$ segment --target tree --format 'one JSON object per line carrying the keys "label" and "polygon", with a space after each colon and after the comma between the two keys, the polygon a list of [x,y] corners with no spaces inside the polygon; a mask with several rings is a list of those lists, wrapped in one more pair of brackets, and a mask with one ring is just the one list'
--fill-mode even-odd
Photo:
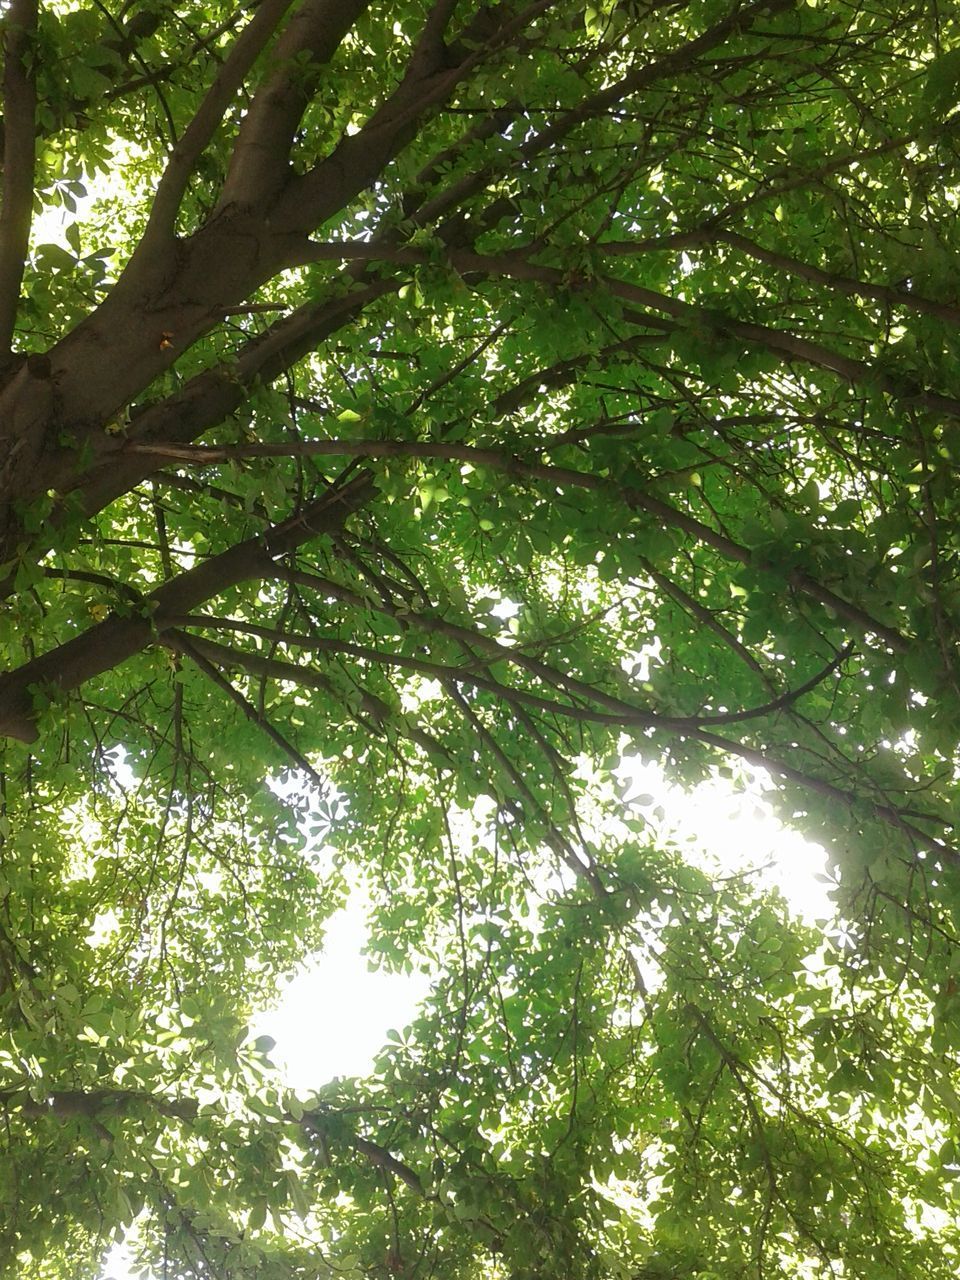
{"label": "tree", "polygon": [[[0,840],[0,1272],[54,1280],[95,1275],[112,1236],[136,1224],[145,1265],[165,1277],[645,1277],[952,1277],[957,1273],[958,1012],[956,789],[960,543],[956,491],[960,298],[956,288],[960,24],[947,10],[917,2],[442,0],[202,0],[11,0],[3,6],[3,185],[0,212]],[[320,1081],[308,1100],[284,1090],[245,1021],[322,937],[325,922],[358,880],[372,895],[371,958],[385,967],[429,966],[435,986],[417,1021],[384,1049],[369,1080]],[[655,822],[616,803],[618,769],[629,756],[661,761],[679,781],[765,771],[784,817],[829,848],[838,916],[817,934],[741,879],[711,880]]]}

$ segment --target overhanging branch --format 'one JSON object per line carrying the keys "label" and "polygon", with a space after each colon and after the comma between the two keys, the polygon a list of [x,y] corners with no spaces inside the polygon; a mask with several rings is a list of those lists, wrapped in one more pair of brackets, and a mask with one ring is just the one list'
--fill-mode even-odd
{"label": "overhanging branch", "polygon": [[35,693],[56,697],[74,690],[88,680],[114,668],[151,645],[169,624],[168,618],[185,613],[241,582],[276,574],[275,560],[318,535],[338,530],[349,515],[371,496],[372,484],[369,475],[361,473],[343,487],[332,489],[288,520],[242,542],[169,581],[145,598],[139,615],[112,616],[73,639],[26,664],[0,676],[0,735],[31,743],[37,739]]}
{"label": "overhanging branch", "polygon": [[[50,1089],[42,1100],[37,1100],[27,1088],[15,1087],[0,1091],[0,1107],[10,1112],[18,1112],[31,1119],[48,1118],[63,1122],[79,1118],[96,1121],[97,1116],[130,1114],[135,1108],[145,1108],[163,1118],[192,1124],[211,1115],[206,1110],[201,1118],[199,1103],[194,1098],[169,1096],[144,1090],[94,1088],[86,1089]],[[338,1124],[336,1138],[323,1122],[326,1114],[323,1110],[301,1112],[297,1117],[291,1112],[283,1113],[283,1123],[298,1125],[308,1137],[322,1136],[325,1147],[337,1143],[362,1155],[371,1165],[384,1170],[403,1182],[420,1198],[426,1195],[422,1180],[411,1167],[393,1155],[383,1146],[361,1135],[344,1134]]]}
{"label": "overhanging branch", "polygon": [[[226,461],[260,457],[305,456],[361,457],[371,459],[402,457],[461,461],[487,467],[515,477],[585,490],[626,503],[631,508],[644,511],[668,527],[681,530],[735,563],[750,565],[756,560],[750,549],[645,490],[585,472],[541,462],[527,461],[506,451],[465,444],[384,440],[366,441],[335,439],[289,443],[233,446],[204,446],[131,443],[124,448],[125,454],[200,465],[212,465]],[[871,616],[800,569],[790,569],[785,576],[788,584],[825,606],[861,631],[875,634],[898,653],[908,651],[910,640],[896,629]]]}

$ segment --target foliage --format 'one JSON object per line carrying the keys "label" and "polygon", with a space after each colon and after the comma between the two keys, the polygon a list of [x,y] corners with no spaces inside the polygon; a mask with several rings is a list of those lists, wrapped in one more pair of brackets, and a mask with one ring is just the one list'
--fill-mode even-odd
{"label": "foliage", "polygon": [[[957,846],[960,308],[957,289],[960,23],[946,7],[913,0],[608,0],[380,1],[9,0],[3,7],[3,202],[0,211],[0,1101],[0,1273],[46,1280],[96,1276],[108,1244],[134,1226],[153,1276],[725,1280],[765,1276],[935,1280],[956,1275],[960,1124]],[[246,1021],[322,938],[325,923],[357,882],[371,894],[371,963],[431,971],[435,985],[416,1022],[385,1046],[369,1079],[320,1081],[309,1099],[285,1090]],[[662,762],[680,782],[766,771],[783,817],[828,846],[838,916],[817,933],[738,879],[713,879],[616,792],[624,755]]]}

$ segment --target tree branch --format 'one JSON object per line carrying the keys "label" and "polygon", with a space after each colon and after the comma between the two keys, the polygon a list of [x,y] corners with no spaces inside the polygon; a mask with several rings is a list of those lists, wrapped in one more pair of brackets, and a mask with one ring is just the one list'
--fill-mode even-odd
{"label": "tree branch", "polygon": [[[465,444],[427,443],[388,440],[356,441],[337,439],[273,445],[213,446],[154,445],[131,443],[124,448],[125,453],[207,465],[235,459],[276,456],[334,456],[376,458],[408,457],[464,461],[491,468],[518,477],[584,489],[626,502],[631,508],[645,511],[670,527],[682,530],[737,563],[750,566],[756,560],[750,549],[644,490],[585,472],[538,462],[529,462],[503,451]],[[910,641],[899,631],[884,624],[824,586],[802,570],[792,569],[785,576],[789,584],[827,607],[863,632],[872,632],[900,653],[907,651]]]}
{"label": "tree branch", "polygon": [[[137,454],[124,455],[125,440],[154,439],[189,441],[223,421],[243,403],[255,382],[269,383],[330,335],[352,320],[366,305],[399,287],[403,280],[381,280],[365,284],[348,293],[302,305],[246,344],[231,363],[203,370],[173,394],[133,415],[123,434],[113,435],[101,430],[89,441],[87,461],[80,470],[74,448],[49,451],[44,460],[43,483],[60,495],[46,519],[41,539],[30,547],[30,553],[38,558],[48,545],[45,539],[65,520],[92,515],[157,470]],[[0,568],[0,600],[13,590],[15,568],[10,568],[5,576]],[[25,551],[22,545],[6,560],[20,562]],[[0,518],[0,564],[4,564],[2,522]]]}
{"label": "tree branch", "polygon": [[194,116],[170,156],[154,197],[149,220],[137,252],[149,251],[156,238],[167,240],[174,232],[177,213],[188,185],[194,175],[196,164],[221,122],[227,109],[257,58],[271,38],[293,0],[262,0],[251,19],[238,36]]}
{"label": "tree branch", "polygon": [[[32,1119],[48,1117],[60,1120],[79,1118],[95,1119],[103,1111],[124,1112],[137,1105],[145,1105],[160,1116],[187,1122],[196,1121],[199,1115],[199,1103],[191,1098],[173,1098],[143,1090],[93,1088],[89,1089],[51,1089],[41,1102],[34,1099],[26,1087],[14,1087],[0,1091],[0,1106],[18,1111]],[[385,1170],[402,1181],[421,1198],[426,1195],[422,1182],[414,1170],[395,1157],[384,1147],[362,1136],[337,1134],[338,1140],[363,1156],[371,1165]],[[299,1125],[307,1135],[322,1136],[325,1142],[332,1140],[323,1123],[324,1112],[319,1111],[305,1111],[299,1119],[289,1112],[282,1117],[286,1123]]]}
{"label": "tree branch", "polygon": [[[369,5],[369,0],[305,0],[292,18],[275,50],[274,70],[257,91],[239,132],[217,208],[217,212],[235,204],[261,208],[272,201],[286,180],[293,133],[315,89],[319,67],[331,59],[348,31]],[[302,58],[309,60],[305,68]]]}
{"label": "tree branch", "polygon": [[9,359],[19,305],[20,292],[30,233],[34,184],[36,117],[37,102],[33,62],[39,0],[11,0],[4,18],[3,75],[4,128],[2,205],[0,209],[0,362]]}
{"label": "tree branch", "polygon": [[[187,615],[176,620],[175,626],[198,626],[236,630],[300,648],[345,654],[379,666],[394,666],[445,681],[463,682],[507,700],[516,699],[545,711],[592,723],[686,731],[762,718],[787,709],[830,676],[852,652],[853,644],[846,645],[831,663],[797,687],[760,706],[737,712],[685,717],[668,716],[636,706],[611,695],[477,631],[432,619],[422,618],[411,610],[403,617],[426,631],[438,631],[465,644],[475,644],[495,662],[505,662],[528,672],[553,687],[607,708],[609,715],[586,707],[546,700],[528,690],[506,685],[468,668],[370,648],[334,638],[285,633],[239,620]],[[194,642],[223,665],[238,665],[254,673],[308,685],[314,682],[318,674],[278,660],[208,642]],[[395,617],[395,610],[377,610]]]}
{"label": "tree branch", "polygon": [[438,37],[449,15],[445,3],[435,10],[445,16],[442,23],[429,19],[401,81],[356,134],[342,138],[332,153],[301,177],[291,181],[271,216],[277,230],[294,241],[285,265],[296,265],[299,259],[299,240],[322,223],[353,194],[363,189],[415,135],[417,127],[431,111],[446,102],[456,86],[492,52],[503,48],[542,12],[551,7],[557,0],[535,0],[515,15],[511,4],[504,3],[494,8],[482,4],[473,19],[448,48]]}
{"label": "tree branch", "polygon": [[114,615],[62,645],[0,677],[0,735],[33,743],[38,735],[34,705],[36,691],[55,696],[75,690],[86,681],[113,668],[148,647],[168,625],[167,617],[181,615],[233,586],[250,579],[276,575],[275,558],[288,553],[319,534],[339,529],[348,515],[370,497],[372,487],[370,477],[363,472],[341,488],[330,490],[296,515],[206,561],[166,583],[145,598],[141,616]]}
{"label": "tree branch", "polygon": [[740,234],[708,227],[702,230],[645,241],[603,241],[596,243],[595,248],[605,256],[633,256],[660,249],[694,249],[718,245],[725,245],[784,274],[822,286],[846,296],[867,298],[889,307],[902,307],[935,317],[952,325],[960,325],[960,307],[931,299],[902,288],[871,283],[824,270],[785,254],[768,249]]}
{"label": "tree branch", "polygon": [[198,650],[197,646],[191,639],[180,632],[171,629],[165,633],[164,641],[177,651],[190,658],[197,667],[239,708],[246,718],[259,727],[292,763],[294,767],[304,773],[319,790],[323,791],[324,781],[303,754],[281,734],[269,720]]}
{"label": "tree branch", "polygon": [[[921,847],[937,853],[948,862],[960,863],[960,852],[906,821],[905,813],[892,804],[881,803],[791,766],[760,748],[715,734],[708,725],[736,721],[782,710],[826,677],[823,670],[795,691],[750,712],[714,717],[670,717],[644,711],[555,670],[539,660],[500,645],[494,638],[411,610],[403,613],[403,621],[423,630],[443,634],[492,655],[520,667],[575,696],[594,700],[609,711],[599,712],[567,703],[559,703],[476,674],[465,667],[442,666],[403,656],[394,660],[396,665],[406,665],[442,679],[451,690],[462,682],[483,689],[508,703],[519,703],[582,722],[613,726],[639,726],[700,741],[849,808],[866,805],[875,816],[909,835]],[[395,616],[393,612],[331,580],[307,572],[278,566],[278,577],[354,605]],[[259,670],[269,661],[275,677],[297,681],[298,666],[217,646],[238,663]],[[344,646],[370,661],[389,661],[393,656],[325,638],[318,647]],[[939,822],[935,815],[917,815]],[[211,651],[210,642],[202,642]]]}
{"label": "tree branch", "polygon": [[[538,282],[555,288],[578,289],[589,285],[608,292],[610,296],[669,315],[708,340],[735,337],[749,347],[760,347],[788,360],[795,360],[831,372],[850,385],[883,391],[903,403],[960,419],[960,399],[914,385],[907,373],[901,378],[887,374],[876,365],[847,356],[794,333],[706,311],[700,307],[631,282],[604,275],[580,280],[563,269],[531,261],[527,250],[513,250],[500,254],[481,254],[465,249],[450,249],[443,257],[459,274],[478,274],[491,278],[501,277]],[[308,242],[302,262],[338,259],[381,261],[403,265],[424,265],[436,261],[435,255],[411,246],[394,247],[375,240],[331,243]]]}

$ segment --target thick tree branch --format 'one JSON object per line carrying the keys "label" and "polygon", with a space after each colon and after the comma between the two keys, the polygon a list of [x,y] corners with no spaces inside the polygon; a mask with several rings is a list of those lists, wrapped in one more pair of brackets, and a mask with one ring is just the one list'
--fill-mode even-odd
{"label": "thick tree branch", "polygon": [[[49,366],[41,379],[23,369],[0,404],[0,453],[0,563],[13,559],[21,538],[10,495],[29,501],[38,457],[62,452],[49,438],[61,435],[51,409],[52,383],[57,384],[58,419],[72,422],[74,447],[98,455],[111,451],[102,426],[229,310],[289,261],[292,241],[298,247],[317,221],[332,216],[371,181],[414,133],[425,112],[439,104],[483,54],[486,46],[465,56],[456,67],[431,74],[418,64],[370,121],[376,121],[376,145],[363,132],[344,141],[353,147],[351,160],[334,152],[316,185],[318,203],[310,204],[298,182],[290,184],[294,222],[286,228],[276,206],[268,220],[248,209],[230,207],[186,241],[131,261],[106,300],[50,352]],[[60,484],[44,476],[43,490],[68,491],[77,462],[67,456]],[[548,6],[551,0],[539,0],[521,18]],[[319,22],[320,7],[311,4],[310,11]],[[522,20],[505,24],[510,31]],[[391,285],[371,286],[386,291]]]}
{"label": "thick tree branch", "polygon": [[[348,31],[369,5],[369,0],[304,0],[287,26],[274,52],[274,69],[258,90],[241,126],[217,208],[221,210],[234,204],[262,208],[271,203],[286,179],[291,144],[296,126],[316,87],[319,68],[332,58]],[[281,1],[272,7],[284,10],[290,5]]]}
{"label": "thick tree branch", "polygon": [[[586,122],[601,116],[626,99],[670,77],[690,71],[702,57],[736,34],[745,31],[757,16],[790,8],[793,0],[760,0],[753,4],[734,4],[731,11],[701,34],[677,48],[632,68],[618,80],[586,98],[574,108],[564,112],[524,141],[518,151],[519,158],[526,164],[545,154]],[[481,192],[493,178],[499,166],[491,165],[473,170],[416,209],[416,218],[423,225],[434,223],[452,207],[462,205],[466,199]],[[517,162],[511,157],[506,163],[513,165]]]}
{"label": "thick tree branch", "polygon": [[0,363],[9,358],[19,305],[20,292],[30,233],[34,183],[36,120],[35,54],[34,42],[37,28],[38,0],[11,0],[4,17],[3,70],[4,137],[2,203],[0,207]]}
{"label": "thick tree branch", "polygon": [[[59,497],[48,515],[43,532],[47,537],[65,520],[95,514],[156,470],[146,457],[124,453],[125,441],[160,439],[174,442],[189,441],[225,420],[244,403],[256,382],[269,383],[322,341],[355,318],[365,306],[400,287],[401,280],[379,280],[322,301],[306,303],[245,345],[232,363],[220,365],[197,374],[174,394],[135,413],[122,433],[99,432],[91,439],[82,468],[74,448],[51,450],[44,459],[43,482]],[[0,570],[0,600],[13,589],[15,563],[5,578]],[[48,546],[43,536],[31,548],[17,548],[38,558]]]}
{"label": "thick tree branch", "polygon": [[48,1092],[42,1101],[35,1100],[27,1089],[14,1087],[0,1091],[0,1106],[19,1111],[31,1118],[50,1117],[59,1120],[82,1118],[92,1119],[105,1112],[128,1110],[132,1105],[143,1104],[160,1116],[189,1122],[195,1120],[199,1110],[197,1102],[191,1099],[180,1099],[139,1090],[94,1088],[88,1089],[55,1089]]}
{"label": "thick tree branch", "polygon": [[221,123],[225,113],[254,63],[273,35],[294,0],[262,0],[234,43],[203,100],[171,154],[153,200],[150,217],[137,252],[148,252],[155,239],[168,240],[174,233],[177,213],[188,185],[194,175],[197,162]]}
{"label": "thick tree branch", "polygon": [[35,693],[58,696],[76,689],[87,680],[110,670],[149,646],[167,625],[167,616],[183,614],[242,581],[276,575],[275,558],[288,553],[319,534],[338,530],[349,515],[371,495],[370,477],[362,473],[340,489],[333,489],[289,519],[237,545],[167,582],[145,598],[140,616],[112,616],[57,648],[0,677],[0,735],[30,742],[37,740]]}
{"label": "thick tree branch", "polygon": [[344,1141],[375,1166],[382,1169],[401,1181],[420,1198],[426,1197],[426,1192],[419,1176],[411,1167],[395,1157],[384,1147],[360,1136],[351,1136]]}
{"label": "thick tree branch", "polygon": [[[286,265],[294,265],[301,259],[300,239],[325,220],[347,200],[346,187],[361,191],[414,136],[423,119],[447,101],[459,83],[486,58],[508,46],[536,17],[551,7],[557,0],[535,0],[516,14],[512,4],[504,3],[492,9],[482,4],[473,20],[448,48],[439,38],[441,24],[428,22],[410,60],[405,77],[355,135],[343,137],[332,153],[307,173],[291,182],[271,215],[277,230],[291,241]],[[448,16],[444,4],[437,9]]]}
{"label": "thick tree branch", "polygon": [[[856,387],[883,391],[903,403],[960,419],[960,399],[914,385],[908,373],[900,378],[881,371],[878,366],[847,356],[794,333],[714,313],[682,300],[621,279],[600,274],[589,281],[561,269],[533,262],[524,250],[486,255],[463,249],[451,249],[444,258],[460,274],[534,281],[556,288],[581,289],[589,285],[608,292],[610,296],[663,313],[683,323],[706,342],[735,338],[749,347],[760,347],[790,361],[797,361],[826,370]],[[436,260],[425,251],[407,246],[394,248],[378,242],[309,243],[303,261],[336,259],[379,260],[395,264],[424,265]]]}

